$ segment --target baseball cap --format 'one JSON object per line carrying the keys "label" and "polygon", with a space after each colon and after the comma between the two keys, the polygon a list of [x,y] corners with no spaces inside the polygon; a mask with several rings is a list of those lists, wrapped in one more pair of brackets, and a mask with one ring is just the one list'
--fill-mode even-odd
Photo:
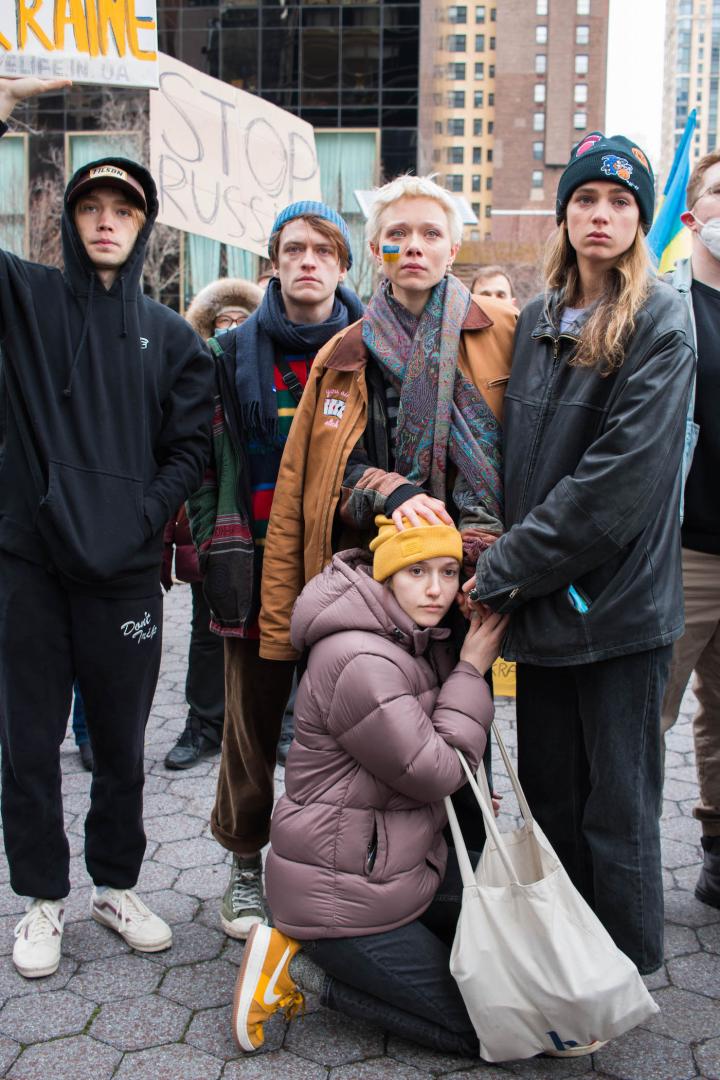
{"label": "baseball cap", "polygon": [[115,164],[101,163],[90,168],[85,172],[81,173],[72,189],[68,194],[68,203],[72,204],[82,193],[99,186],[115,187],[122,191],[145,212],[147,212],[147,199],[142,185],[131,173]]}

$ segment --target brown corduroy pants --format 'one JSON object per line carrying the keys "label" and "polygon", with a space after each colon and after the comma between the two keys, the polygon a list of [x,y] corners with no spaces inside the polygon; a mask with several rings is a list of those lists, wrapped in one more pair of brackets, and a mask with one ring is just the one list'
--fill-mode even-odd
{"label": "brown corduroy pants", "polygon": [[239,638],[225,638],[225,721],[216,799],[211,818],[211,829],[214,837],[223,847],[242,857],[254,855],[267,843],[274,798],[274,775],[277,747],[284,711],[290,694],[295,664],[290,661],[269,661],[259,657],[259,641]]}

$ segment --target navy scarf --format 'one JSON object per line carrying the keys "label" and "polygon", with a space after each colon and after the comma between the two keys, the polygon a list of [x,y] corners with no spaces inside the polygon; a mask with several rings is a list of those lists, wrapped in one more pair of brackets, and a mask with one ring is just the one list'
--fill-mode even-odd
{"label": "navy scarf", "polygon": [[[319,349],[336,334],[363,316],[363,304],[353,292],[341,285],[337,288],[332,312],[326,321],[316,324],[295,324],[288,319],[282,298],[279,279],[271,278],[260,307],[233,332],[235,339],[235,383],[238,405],[245,435],[249,438],[273,444],[277,433],[277,403],[274,391],[274,368],[276,355],[303,355],[313,359]],[[229,341],[224,348],[233,347]]]}

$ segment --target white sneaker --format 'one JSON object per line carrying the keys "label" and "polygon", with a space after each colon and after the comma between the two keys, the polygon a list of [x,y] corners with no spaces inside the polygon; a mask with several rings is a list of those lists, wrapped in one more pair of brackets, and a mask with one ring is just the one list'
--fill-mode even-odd
{"label": "white sneaker", "polygon": [[170,947],[172,943],[172,932],[167,923],[153,913],[149,909],[132,890],[120,890],[107,887],[100,894],[94,887],[91,899],[90,914],[97,921],[115,931],[133,948],[139,951],[152,952],[161,951]]}
{"label": "white sneaker", "polygon": [[14,932],[16,939],[13,951],[13,961],[18,972],[26,978],[38,978],[51,975],[57,970],[60,962],[65,900],[56,901],[40,899],[35,899],[29,904],[27,912],[17,925]]}

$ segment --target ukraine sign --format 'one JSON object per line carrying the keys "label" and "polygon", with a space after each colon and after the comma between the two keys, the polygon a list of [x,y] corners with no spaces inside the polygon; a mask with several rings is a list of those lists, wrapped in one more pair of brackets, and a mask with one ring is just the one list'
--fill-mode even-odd
{"label": "ukraine sign", "polygon": [[0,76],[36,76],[42,78],[67,78],[79,82],[138,87],[158,87],[157,23],[155,0],[0,0]]}

